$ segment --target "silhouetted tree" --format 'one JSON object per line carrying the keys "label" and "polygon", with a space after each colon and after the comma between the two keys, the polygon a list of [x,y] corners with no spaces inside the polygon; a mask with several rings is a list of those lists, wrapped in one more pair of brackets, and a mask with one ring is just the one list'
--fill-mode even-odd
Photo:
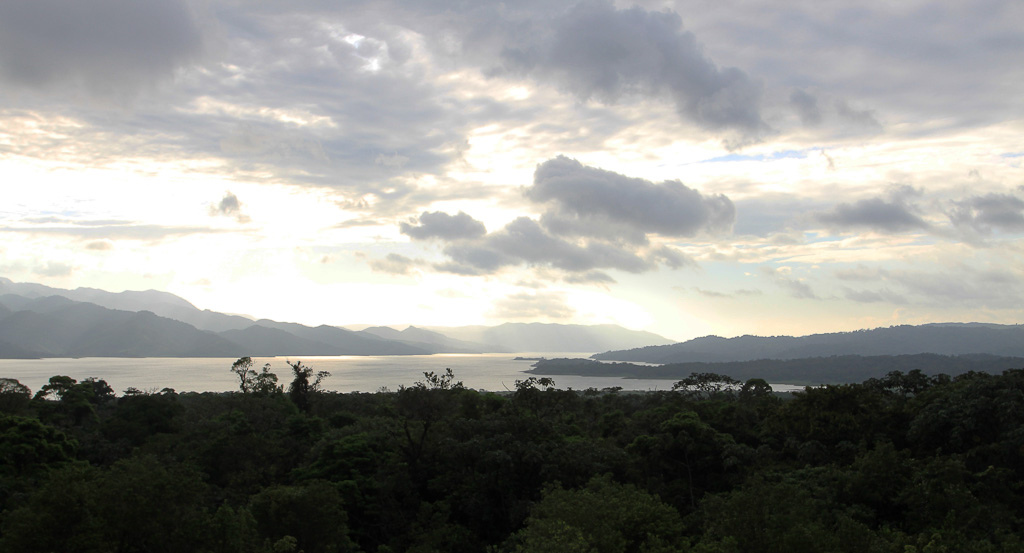
{"label": "silhouetted tree", "polygon": [[321,391],[322,380],[331,375],[326,371],[320,371],[314,374],[312,368],[302,365],[301,360],[295,363],[287,362],[292,369],[294,377],[289,387],[288,394],[293,403],[303,411],[308,412],[310,405],[310,399],[312,395]]}

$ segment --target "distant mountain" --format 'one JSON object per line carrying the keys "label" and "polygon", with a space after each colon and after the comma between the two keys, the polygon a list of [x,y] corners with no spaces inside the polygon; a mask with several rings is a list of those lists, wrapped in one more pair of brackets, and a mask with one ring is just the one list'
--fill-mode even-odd
{"label": "distant mountain", "polygon": [[344,355],[407,355],[426,354],[430,352],[403,343],[362,336],[358,333],[333,327],[306,327],[292,323],[279,323],[264,320],[245,329],[224,331],[218,334],[232,342],[241,345],[248,356],[321,355],[325,356]]}
{"label": "distant mountain", "polygon": [[773,337],[742,336],[728,339],[715,336],[708,336],[666,346],[645,347],[624,351],[611,351],[591,356],[601,360],[642,362],[659,364],[697,362],[730,362],[766,359],[791,359],[851,355],[871,356],[904,355],[927,353],[946,355],[986,354],[998,356],[1024,357],[1024,326],[974,323],[943,323],[914,326],[907,325],[840,333],[818,334],[800,337],[781,336]]}
{"label": "distant mountain", "polygon": [[381,338],[402,342],[429,350],[433,353],[510,353],[517,350],[497,345],[491,345],[452,338],[438,332],[410,326],[401,331],[385,326],[365,328],[362,333],[372,334]]}
{"label": "distant mountain", "polygon": [[373,327],[360,331],[325,325],[314,327],[200,310],[179,296],[155,290],[113,293],[90,288],[64,290],[33,283],[16,283],[0,276],[0,358],[106,356],[224,357],[294,355],[403,355],[442,353],[482,353],[603,351],[672,342],[652,333],[627,330],[613,325],[595,326],[509,323],[494,327],[423,328],[410,326],[401,331],[386,327]]}
{"label": "distant mountain", "polygon": [[80,288],[73,290],[55,288],[33,283],[15,283],[6,278],[0,277],[0,295],[9,294],[29,299],[53,296],[59,296],[75,301],[95,304],[109,309],[129,311],[150,311],[158,315],[187,323],[199,329],[217,332],[233,329],[242,329],[252,325],[254,320],[237,315],[229,315],[206,310],[200,310],[184,299],[170,293],[153,290],[141,291],[127,291],[116,293],[90,288]]}
{"label": "distant mountain", "polygon": [[240,357],[245,355],[245,350],[209,331],[200,330],[186,323],[159,316],[149,311],[134,312],[111,311],[118,314],[129,313],[116,323],[96,325],[71,344],[68,352],[78,357]]}
{"label": "distant mountain", "polygon": [[15,349],[0,348],[0,355],[8,357],[231,357],[241,351],[238,346],[208,331],[201,331],[185,323],[158,316],[148,311],[136,312],[108,309],[94,304],[73,301],[59,296],[49,296],[21,302],[20,308],[0,318],[0,341],[12,345]]}
{"label": "distant mountain", "polygon": [[671,340],[650,332],[629,330],[615,325],[572,325],[533,323],[506,323],[495,327],[477,326],[455,327],[428,327],[428,329],[456,339],[487,344],[493,344],[514,352],[576,352],[604,351],[662,344],[672,344]]}
{"label": "distant mountain", "polygon": [[268,328],[280,330],[310,341],[329,345],[338,353],[307,353],[307,355],[416,355],[434,353],[426,348],[385,339],[369,333],[353,331],[337,327],[325,325],[310,327],[295,323],[282,323],[261,318],[256,324]]}

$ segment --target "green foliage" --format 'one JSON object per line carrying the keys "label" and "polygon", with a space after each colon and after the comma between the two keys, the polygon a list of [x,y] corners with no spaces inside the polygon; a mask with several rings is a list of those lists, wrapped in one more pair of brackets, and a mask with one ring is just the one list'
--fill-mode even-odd
{"label": "green foliage", "polygon": [[0,413],[17,414],[24,412],[27,408],[32,397],[30,389],[15,379],[7,378],[0,378]]}
{"label": "green foliage", "polygon": [[147,393],[131,388],[117,398],[103,380],[55,376],[34,397],[14,380],[0,381],[0,446],[0,551],[65,551],[78,552],[191,551],[216,553],[329,552],[693,551],[706,553],[845,552],[1017,552],[1024,526],[1024,372],[976,373],[950,378],[894,373],[860,384],[810,388],[781,400],[764,380],[731,381],[710,373],[697,375],[674,391],[638,393],[615,390],[558,391],[547,379],[528,378],[506,393],[482,393],[464,388],[449,369],[392,392],[338,394],[322,390],[323,376],[296,362],[287,396],[267,366],[257,373],[243,357],[237,366],[241,393]]}
{"label": "green foliage", "polygon": [[239,378],[239,391],[243,393],[249,393],[253,388],[256,372],[252,369],[253,361],[250,357],[242,357],[235,361],[232,365],[230,370]]}
{"label": "green foliage", "polygon": [[[348,540],[347,518],[339,492],[330,483],[322,481],[308,481],[299,486],[276,485],[266,488],[252,497],[249,508],[257,524],[259,535],[273,545],[273,550],[300,550],[306,553],[334,553],[354,550],[354,545]],[[293,549],[285,548],[291,542]]]}
{"label": "green foliage", "polygon": [[197,472],[185,466],[163,463],[152,457],[133,457],[118,462],[105,471],[76,465],[54,472],[42,486],[29,496],[25,504],[5,515],[0,550],[28,552],[62,551],[77,552],[169,552],[199,550],[205,540],[208,516],[204,506],[206,488]]}
{"label": "green foliage", "polygon": [[320,371],[314,374],[312,368],[302,365],[301,360],[295,363],[287,362],[292,370],[294,378],[289,386],[288,393],[289,397],[296,406],[302,411],[307,412],[310,410],[311,402],[313,395],[320,392],[323,379],[330,376],[330,373],[326,371]]}
{"label": "green foliage", "polygon": [[567,551],[609,553],[678,551],[686,545],[681,517],[677,511],[657,498],[633,486],[617,483],[609,475],[593,478],[583,489],[570,490],[554,487],[545,491],[543,499],[532,508],[525,527],[512,538],[516,552],[541,553]]}

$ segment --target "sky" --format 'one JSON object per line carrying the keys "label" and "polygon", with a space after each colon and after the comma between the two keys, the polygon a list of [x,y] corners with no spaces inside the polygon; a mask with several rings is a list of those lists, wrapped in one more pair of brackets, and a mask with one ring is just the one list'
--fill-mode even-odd
{"label": "sky", "polygon": [[707,335],[798,335],[931,322],[1021,323],[1024,306],[1024,6],[1019,0],[866,2],[862,0],[520,1],[449,0],[289,1],[194,0],[35,0],[0,3],[0,277],[64,288],[169,291],[204,309],[312,324],[468,325],[525,322],[620,325],[680,340]]}

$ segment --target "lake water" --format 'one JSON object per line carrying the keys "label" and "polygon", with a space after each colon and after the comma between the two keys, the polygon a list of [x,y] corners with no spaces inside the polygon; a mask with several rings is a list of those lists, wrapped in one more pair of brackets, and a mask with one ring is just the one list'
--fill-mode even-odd
{"label": "lake water", "polygon": [[[522,372],[531,368],[533,361],[515,361],[514,357],[587,358],[593,352],[493,354],[445,354],[404,356],[254,357],[255,370],[267,363],[285,387],[291,379],[291,371],[286,361],[299,361],[317,371],[329,371],[332,375],[323,382],[326,389],[341,392],[374,392],[385,386],[393,391],[402,385],[408,386],[423,380],[423,372],[443,373],[446,368],[451,368],[456,378],[469,388],[492,391],[514,390],[516,381],[525,379],[532,375]],[[230,370],[234,358],[53,358],[29,360],[0,359],[0,377],[16,379],[36,392],[54,375],[66,375],[80,381],[89,377],[105,380],[119,395],[130,386],[145,391],[157,391],[164,388],[172,388],[179,392],[218,392],[238,390],[238,379]],[[668,390],[676,380],[650,379],[635,379],[558,375],[553,377],[558,388],[582,390],[589,388],[620,387],[625,390]],[[772,384],[776,391],[800,390],[804,387]]]}

